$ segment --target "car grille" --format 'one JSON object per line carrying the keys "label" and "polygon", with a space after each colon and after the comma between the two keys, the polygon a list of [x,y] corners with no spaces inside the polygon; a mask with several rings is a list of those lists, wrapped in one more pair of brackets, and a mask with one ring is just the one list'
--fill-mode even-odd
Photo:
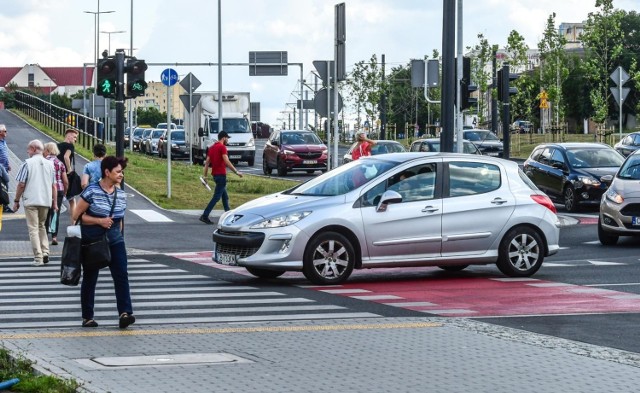
{"label": "car grille", "polygon": [[226,253],[236,255],[240,258],[248,257],[256,253],[261,246],[264,240],[264,234],[260,233],[236,232],[217,230],[213,235],[213,239],[216,243],[216,251],[220,253]]}
{"label": "car grille", "polygon": [[258,248],[252,248],[234,245],[220,243],[216,243],[216,251],[219,253],[223,253],[232,254],[238,256],[238,258],[245,258],[250,256],[254,254],[258,251]]}
{"label": "car grille", "polygon": [[246,145],[246,143],[243,143],[239,142],[233,143],[229,142],[227,145],[227,146],[242,147]]}
{"label": "car grille", "polygon": [[634,203],[636,204],[630,204],[626,206],[620,211],[622,215],[627,216],[640,216],[640,204]]}
{"label": "car grille", "polygon": [[297,153],[298,157],[302,158],[303,159],[317,159],[321,157],[322,153],[320,152],[300,152],[302,153]]}

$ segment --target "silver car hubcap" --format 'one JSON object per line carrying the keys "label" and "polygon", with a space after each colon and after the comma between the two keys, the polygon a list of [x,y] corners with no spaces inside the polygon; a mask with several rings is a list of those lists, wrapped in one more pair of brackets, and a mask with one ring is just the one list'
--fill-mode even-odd
{"label": "silver car hubcap", "polygon": [[314,252],[313,261],[314,268],[319,275],[326,278],[338,278],[344,273],[349,263],[349,255],[344,245],[334,240],[327,240],[318,245]]}
{"label": "silver car hubcap", "polygon": [[527,234],[520,234],[511,241],[509,248],[509,259],[515,268],[522,271],[526,271],[532,268],[537,262],[539,258],[539,253],[540,251],[539,246],[534,237]]}

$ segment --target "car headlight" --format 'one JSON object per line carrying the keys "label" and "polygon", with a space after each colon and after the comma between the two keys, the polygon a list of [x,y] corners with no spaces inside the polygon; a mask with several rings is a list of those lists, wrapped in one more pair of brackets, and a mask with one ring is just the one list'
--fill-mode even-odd
{"label": "car headlight", "polygon": [[250,227],[252,229],[256,229],[273,228],[282,227],[294,224],[311,214],[311,211],[305,211],[303,212],[297,212],[278,216],[267,219],[261,222]]}
{"label": "car headlight", "polygon": [[612,188],[609,188],[606,193],[606,198],[614,203],[618,204],[622,204],[624,202],[624,198]]}
{"label": "car headlight", "polygon": [[251,147],[255,145],[255,142],[253,138],[252,137],[246,145],[247,147]]}
{"label": "car headlight", "polygon": [[600,181],[599,181],[594,178],[586,176],[579,176],[578,179],[581,182],[586,185],[597,186],[601,185]]}
{"label": "car headlight", "polygon": [[328,153],[328,149],[327,151],[326,149],[322,151],[322,155],[327,155]]}
{"label": "car headlight", "polygon": [[288,150],[285,149],[284,151],[283,149],[283,153],[286,155],[294,155],[295,153],[295,151]]}
{"label": "car headlight", "polygon": [[173,150],[174,149],[177,149],[178,147],[178,145],[174,143],[173,142],[171,146]]}

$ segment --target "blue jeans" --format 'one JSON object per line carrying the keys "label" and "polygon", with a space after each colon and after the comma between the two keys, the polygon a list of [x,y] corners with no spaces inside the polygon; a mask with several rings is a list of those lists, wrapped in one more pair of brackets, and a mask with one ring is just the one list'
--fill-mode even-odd
{"label": "blue jeans", "polygon": [[[129,314],[133,314],[128,277],[126,248],[124,241],[118,241],[115,243],[110,242],[111,262],[109,269],[114,283],[118,314],[120,315],[125,312]],[[95,291],[99,273],[99,270],[87,270],[83,269],[83,277],[81,287],[81,295],[82,319],[94,319],[94,305]]]}
{"label": "blue jeans", "polygon": [[208,217],[218,201],[222,198],[222,203],[225,211],[230,211],[228,194],[226,190],[227,179],[226,175],[214,175],[213,178],[215,183],[215,187],[213,196],[203,213],[203,217]]}

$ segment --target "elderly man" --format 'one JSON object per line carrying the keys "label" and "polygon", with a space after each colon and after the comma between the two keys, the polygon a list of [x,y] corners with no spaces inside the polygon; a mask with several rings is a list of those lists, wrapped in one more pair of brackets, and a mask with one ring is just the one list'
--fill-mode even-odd
{"label": "elderly man", "polygon": [[45,224],[48,212],[50,208],[57,210],[57,192],[54,166],[52,162],[43,157],[44,146],[40,140],[33,140],[28,144],[27,151],[29,158],[22,165],[16,177],[18,183],[14,205],[14,211],[18,210],[22,197],[30,241],[33,249],[35,266],[42,266],[49,262],[49,242]]}

